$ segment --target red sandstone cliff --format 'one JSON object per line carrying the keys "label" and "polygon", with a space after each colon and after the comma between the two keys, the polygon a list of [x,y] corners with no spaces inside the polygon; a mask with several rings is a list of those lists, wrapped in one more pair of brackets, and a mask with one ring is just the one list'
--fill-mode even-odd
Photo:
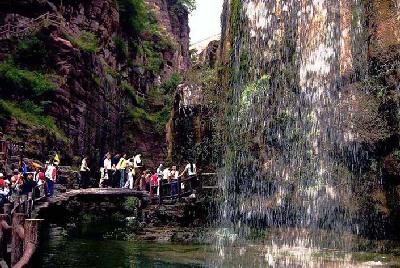
{"label": "red sandstone cliff", "polygon": [[[79,1],[74,0],[54,1],[24,1],[20,0],[11,5],[0,2],[0,24],[11,23],[17,25],[21,25],[46,12],[62,17],[64,28],[52,25],[42,28],[33,34],[43,43],[46,51],[46,59],[40,72],[50,73],[56,77],[56,89],[44,99],[36,100],[49,102],[45,105],[45,114],[54,117],[56,125],[65,135],[68,140],[61,140],[38,127],[31,128],[9,116],[2,116],[1,124],[9,138],[26,140],[28,154],[39,154],[54,150],[61,151],[68,162],[75,155],[88,154],[97,159],[107,151],[125,152],[132,153],[148,151],[148,155],[158,160],[164,157],[165,137],[164,133],[155,133],[153,123],[141,118],[137,119],[127,116],[127,109],[133,110],[139,106],[137,97],[133,96],[131,92],[146,96],[146,100],[141,105],[140,109],[150,113],[156,113],[163,105],[155,104],[152,96],[148,96],[152,90],[170,78],[173,73],[183,73],[189,66],[189,32],[187,11],[174,0],[146,0],[146,11],[151,10],[150,14],[158,26],[157,30],[144,31],[132,41],[121,25],[121,13],[115,0],[101,0]],[[87,32],[94,34],[97,41],[96,52],[87,51],[72,41]],[[2,40],[2,48],[0,52],[0,59],[5,60],[17,50],[19,40],[14,38],[10,40]],[[122,58],[118,53],[118,43],[129,44],[126,54]],[[35,66],[24,63],[23,69],[36,71]],[[13,97],[12,88],[9,95],[3,94],[2,98]],[[156,69],[148,67],[156,64]],[[172,44],[163,44],[167,41]]]}

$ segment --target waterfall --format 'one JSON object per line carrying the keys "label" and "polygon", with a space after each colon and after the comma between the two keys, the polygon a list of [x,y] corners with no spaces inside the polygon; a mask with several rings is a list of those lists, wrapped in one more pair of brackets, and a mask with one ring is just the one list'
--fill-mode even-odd
{"label": "waterfall", "polygon": [[233,252],[226,251],[226,245],[244,245],[256,234],[266,237],[266,262],[271,261],[268,256],[272,248],[288,249],[295,247],[310,249],[330,248],[350,251],[353,247],[352,240],[360,231],[357,199],[353,193],[359,182],[358,167],[364,156],[354,141],[357,134],[353,133],[352,116],[352,92],[346,89],[350,82],[365,77],[365,57],[366,45],[362,1],[354,0],[247,0],[239,1],[231,0],[230,5],[239,8],[231,8],[232,28],[231,74],[230,102],[227,109],[226,145],[223,166],[219,175],[223,194],[223,201],[220,211],[220,223],[224,228],[219,231],[218,249],[223,259]]}

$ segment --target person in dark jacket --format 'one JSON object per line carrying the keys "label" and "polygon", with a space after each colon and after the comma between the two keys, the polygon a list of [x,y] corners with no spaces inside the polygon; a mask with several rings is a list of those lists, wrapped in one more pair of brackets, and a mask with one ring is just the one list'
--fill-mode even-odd
{"label": "person in dark jacket", "polygon": [[29,175],[28,173],[24,179],[22,186],[22,193],[23,195],[27,195],[32,192],[33,192],[33,190],[36,186],[37,184],[38,183],[33,180],[33,176],[30,172]]}

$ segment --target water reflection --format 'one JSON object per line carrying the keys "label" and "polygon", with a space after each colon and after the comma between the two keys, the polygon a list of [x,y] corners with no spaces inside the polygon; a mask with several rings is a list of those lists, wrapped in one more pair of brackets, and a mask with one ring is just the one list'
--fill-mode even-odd
{"label": "water reflection", "polygon": [[[42,248],[40,256],[33,267],[71,267],[75,268],[98,267],[176,267],[180,268],[197,267],[215,267],[219,261],[215,257],[212,247],[203,245],[188,245],[165,243],[158,243],[131,241],[100,240],[85,238],[59,237],[52,240]],[[393,255],[386,254],[355,253],[351,254],[335,250],[316,248],[283,246],[279,244],[271,246],[247,243],[246,245],[236,245],[231,247],[229,251],[230,256],[223,256],[227,259],[221,267],[331,267],[335,268],[354,267],[398,267],[400,258]]]}
{"label": "water reflection", "polygon": [[42,267],[46,268],[55,267],[68,267],[75,268],[98,267],[174,267],[180,268],[197,267],[205,267],[205,252],[203,247],[199,246],[192,246],[173,244],[164,244],[148,243],[132,242],[108,240],[97,240],[85,238],[59,238],[53,240],[48,244],[43,246],[41,253],[41,258],[36,263],[34,267]]}

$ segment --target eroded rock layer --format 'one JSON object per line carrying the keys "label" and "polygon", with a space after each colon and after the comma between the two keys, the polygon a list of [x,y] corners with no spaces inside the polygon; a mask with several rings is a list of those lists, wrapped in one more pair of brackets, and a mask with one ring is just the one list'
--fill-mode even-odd
{"label": "eroded rock layer", "polygon": [[[164,128],[154,131],[155,125],[163,123],[155,117],[163,107],[163,102],[154,100],[165,96],[154,96],[153,91],[159,87],[173,75],[184,72],[189,66],[189,31],[187,10],[175,0],[152,0],[144,1],[144,6],[126,7],[130,1],[95,0],[87,1],[20,1],[14,5],[0,4],[0,24],[18,25],[25,28],[32,24],[31,20],[48,13],[60,24],[51,22],[35,27],[30,34],[23,37],[13,37],[2,40],[1,59],[5,62],[13,61],[12,65],[19,69],[42,73],[50,77],[55,85],[52,92],[38,96],[21,96],[12,87],[16,87],[13,79],[2,75],[2,81],[7,80],[8,85],[2,84],[2,98],[6,100],[8,115],[2,117],[2,128],[12,140],[26,140],[28,154],[45,157],[41,154],[52,150],[61,151],[65,160],[70,161],[74,155],[89,154],[97,159],[107,151],[125,151],[133,154],[138,151],[146,151],[156,159],[163,158],[165,135]],[[40,115],[49,116],[54,119],[57,136],[48,129],[48,125],[31,127],[8,108],[12,105],[20,105],[28,99],[45,111]],[[35,62],[28,58],[18,59],[22,47],[31,44],[33,37],[43,51],[42,62]],[[128,12],[137,7],[139,15]],[[28,52],[33,54],[35,50]]]}

